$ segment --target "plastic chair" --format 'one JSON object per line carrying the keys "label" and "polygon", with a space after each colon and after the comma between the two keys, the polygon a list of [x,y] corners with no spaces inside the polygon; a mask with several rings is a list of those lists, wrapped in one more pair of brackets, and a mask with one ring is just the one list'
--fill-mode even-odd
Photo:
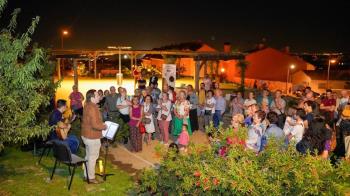
{"label": "plastic chair", "polygon": [[[69,172],[71,176],[70,182],[69,183],[68,190],[70,190],[70,189],[75,172],[76,167],[81,165],[84,164],[87,176],[87,181],[89,184],[89,178],[87,170],[86,160],[76,155],[71,153],[70,149],[67,143],[63,141],[57,140],[52,140],[53,146],[53,153],[55,158],[55,162],[53,170],[51,176],[50,180],[52,180],[58,162],[68,165]],[[74,167],[71,173],[70,167]]]}

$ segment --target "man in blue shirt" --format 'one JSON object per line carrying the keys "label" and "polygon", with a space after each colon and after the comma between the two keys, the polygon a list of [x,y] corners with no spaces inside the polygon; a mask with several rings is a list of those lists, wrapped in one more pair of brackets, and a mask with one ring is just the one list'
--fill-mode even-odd
{"label": "man in blue shirt", "polygon": [[[51,114],[49,118],[49,126],[54,126],[58,124],[58,122],[62,121],[63,120],[63,116],[62,114],[66,111],[67,107],[67,105],[66,100],[59,99],[57,102],[57,107]],[[73,135],[70,135],[65,139],[63,141],[67,142],[68,146],[69,146],[71,151],[73,154],[77,153],[79,146],[79,141],[77,137]],[[53,128],[50,133],[49,136],[49,140],[51,140],[60,139],[56,133],[56,128]],[[68,124],[65,128],[69,130],[70,128],[70,124]]]}
{"label": "man in blue shirt", "polygon": [[223,97],[222,95],[222,91],[219,89],[218,88],[215,92],[215,97],[216,101],[215,108],[215,115],[214,113],[213,119],[214,127],[218,127],[220,122],[222,121],[222,117],[226,109],[226,101]]}

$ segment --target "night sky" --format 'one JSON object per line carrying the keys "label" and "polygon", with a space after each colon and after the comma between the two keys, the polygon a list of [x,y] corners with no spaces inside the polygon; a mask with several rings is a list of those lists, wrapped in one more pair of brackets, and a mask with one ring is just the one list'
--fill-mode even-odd
{"label": "night sky", "polygon": [[19,30],[22,30],[29,25],[31,18],[38,15],[41,19],[33,39],[43,47],[60,48],[60,30],[67,27],[70,32],[70,37],[65,39],[65,48],[98,48],[103,49],[110,45],[129,45],[136,49],[151,49],[155,47],[177,43],[200,40],[220,50],[224,42],[231,42],[233,48],[243,51],[251,49],[265,37],[268,46],[279,48],[289,45],[292,52],[350,52],[350,28],[349,3],[330,1],[326,4],[315,1],[307,3],[295,1],[279,1],[280,3],[268,3],[264,1],[245,3],[238,1],[210,1],[213,3],[181,1],[164,1],[160,2],[142,1],[71,0],[44,0],[10,0],[1,20],[2,28],[14,8],[22,8],[22,12],[19,18]]}

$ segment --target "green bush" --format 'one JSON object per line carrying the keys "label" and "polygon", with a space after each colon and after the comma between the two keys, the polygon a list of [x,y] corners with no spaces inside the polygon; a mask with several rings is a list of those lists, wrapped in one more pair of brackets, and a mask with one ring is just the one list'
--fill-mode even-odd
{"label": "green bush", "polygon": [[160,165],[159,169],[149,169],[144,171],[140,177],[137,191],[141,194],[156,194],[160,195],[166,193],[170,195],[264,195],[318,195],[322,194],[331,195],[340,195],[349,190],[350,180],[350,164],[347,162],[340,162],[335,168],[331,165],[330,161],[308,155],[304,156],[295,151],[294,147],[285,148],[281,143],[272,139],[268,144],[265,151],[258,155],[250,150],[246,150],[244,146],[245,135],[247,131],[245,127],[236,131],[220,128],[210,146],[202,145],[190,145],[188,154],[178,154],[174,151],[170,151],[165,154],[163,160]]}

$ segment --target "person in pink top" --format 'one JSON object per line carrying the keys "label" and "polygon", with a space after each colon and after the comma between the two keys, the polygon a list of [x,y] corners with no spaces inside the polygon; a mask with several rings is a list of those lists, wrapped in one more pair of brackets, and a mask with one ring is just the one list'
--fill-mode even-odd
{"label": "person in pink top", "polygon": [[77,85],[73,85],[72,90],[73,88],[73,92],[69,95],[70,103],[70,107],[73,113],[74,114],[79,116],[77,117],[81,117],[83,114],[83,106],[82,102],[84,101],[84,97],[82,93],[78,91],[78,87]]}
{"label": "person in pink top", "polygon": [[190,138],[189,135],[187,128],[188,126],[187,124],[183,124],[182,126],[182,130],[181,134],[180,134],[178,139],[177,142],[180,146],[180,150],[186,152],[187,152],[187,147],[189,143]]}

